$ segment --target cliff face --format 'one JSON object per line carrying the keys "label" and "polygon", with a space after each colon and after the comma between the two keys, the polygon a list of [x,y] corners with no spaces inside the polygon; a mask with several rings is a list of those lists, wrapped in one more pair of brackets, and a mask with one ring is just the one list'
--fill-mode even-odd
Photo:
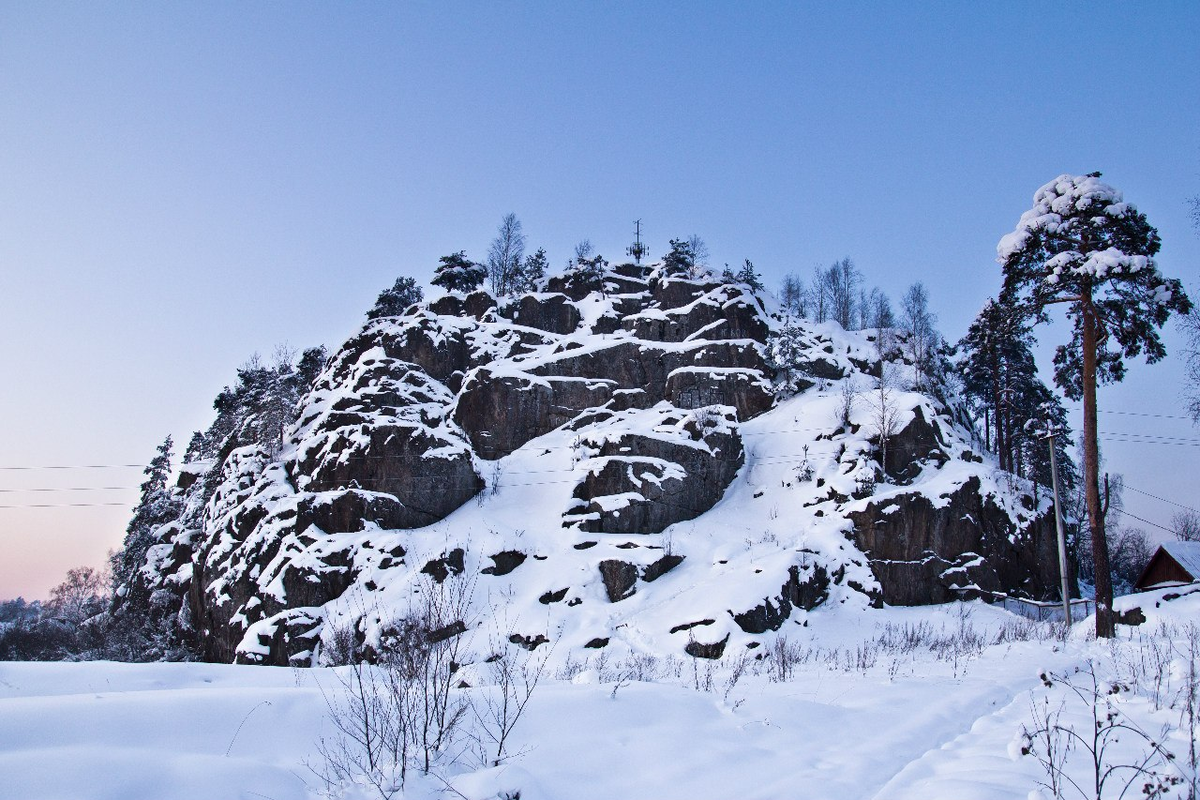
{"label": "cliff face", "polygon": [[[142,575],[189,616],[209,659],[311,664],[336,631],[349,630],[367,646],[412,606],[414,596],[460,582],[473,619],[507,620],[506,638],[533,647],[551,638],[566,652],[600,646],[718,656],[730,647],[747,648],[829,603],[937,603],[964,586],[1045,594],[1057,585],[1046,517],[968,450],[969,437],[938,402],[896,386],[883,393],[871,389],[881,356],[871,338],[828,325],[800,327],[799,394],[783,399],[763,354],[778,319],[746,286],[666,278],[646,268],[625,265],[606,272],[599,286],[570,275],[551,278],[540,292],[498,302],[486,293],[447,296],[368,323],[333,356],[302,403],[283,451],[273,456],[255,447],[234,448],[199,481],[191,469],[183,493],[193,513],[161,531]],[[888,437],[886,462],[880,465],[879,403],[899,422]]]}

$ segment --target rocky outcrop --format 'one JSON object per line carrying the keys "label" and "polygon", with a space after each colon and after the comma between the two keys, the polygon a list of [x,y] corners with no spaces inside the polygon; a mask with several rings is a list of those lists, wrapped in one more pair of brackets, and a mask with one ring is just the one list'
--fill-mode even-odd
{"label": "rocky outcrop", "polygon": [[683,342],[693,339],[748,339],[764,342],[769,333],[760,301],[740,286],[727,284],[702,284],[676,280],[654,285],[654,297],[658,301],[657,306],[625,318],[621,325],[638,339],[663,342]]}
{"label": "rocky outcrop", "polygon": [[794,607],[809,611],[821,605],[828,597],[831,577],[821,564],[807,563],[802,565],[792,565],[788,571],[788,579],[777,597],[765,599],[763,603],[747,611],[739,613],[729,612],[738,626],[746,633],[757,634],[778,630],[789,617]]}
{"label": "rocky outcrop", "polygon": [[732,408],[717,407],[675,419],[673,428],[666,428],[672,419],[652,410],[635,416],[658,416],[655,435],[619,434],[591,438],[585,445],[590,456],[582,465],[586,473],[574,491],[575,502],[564,516],[564,525],[591,532],[614,533],[657,533],[678,522],[695,518],[715,505],[745,459]]}
{"label": "rocky outcrop", "polygon": [[369,523],[384,528],[412,527],[413,514],[398,500],[390,494],[349,489],[304,495],[298,504],[296,514],[296,530],[305,531],[314,526],[324,533],[345,533],[362,531]]}
{"label": "rocky outcrop", "polygon": [[932,499],[922,494],[904,494],[868,504],[865,509],[849,513],[855,545],[869,556],[871,568],[880,584],[884,602],[897,605],[912,605],[944,602],[960,597],[958,590],[973,588],[991,591],[1017,592],[1036,599],[1057,598],[1058,588],[1056,545],[1053,519],[1042,515],[1025,529],[1017,529],[1010,514],[1001,508],[993,497],[982,494],[979,478],[971,478],[951,494]]}
{"label": "rocky outcrop", "polygon": [[319,610],[297,607],[254,626],[247,636],[246,646],[238,651],[235,658],[236,663],[270,666],[308,666],[320,645],[320,635],[324,626]]}
{"label": "rocky outcrop", "polygon": [[715,642],[708,643],[691,640],[685,645],[685,652],[694,658],[713,659],[719,659],[723,655],[729,640],[729,636],[727,634],[726,637]]}
{"label": "rocky outcrop", "polygon": [[571,333],[579,327],[582,317],[578,308],[565,294],[534,295],[527,294],[505,306],[499,314],[519,325],[534,328],[551,333],[563,335]]}
{"label": "rocky outcrop", "polygon": [[762,371],[755,369],[702,367],[683,367],[675,370],[667,376],[665,399],[679,408],[694,409],[710,406],[731,406],[737,409],[739,419],[751,419],[768,410],[774,401],[769,382],[764,379]]}
{"label": "rocky outcrop", "polygon": [[[367,513],[366,519],[387,528],[412,528],[438,521],[479,492],[483,484],[475,470],[471,450],[461,430],[445,419],[453,396],[445,386],[408,361],[387,355],[384,344],[365,349],[357,338],[352,346],[338,354],[300,409],[300,425],[294,435],[295,449],[285,465],[295,489],[310,493],[343,493],[338,499],[316,498],[308,506],[333,505],[323,518],[334,521],[337,533],[362,529],[351,520],[356,507]],[[360,490],[373,496],[368,503],[363,495],[345,495],[344,490]],[[368,328],[390,335],[388,329],[368,324]]]}
{"label": "rocky outcrop", "polygon": [[544,378],[526,374],[498,374],[486,369],[481,369],[471,374],[458,398],[454,411],[454,420],[463,427],[475,451],[483,458],[491,460],[508,455],[529,441],[568,423],[586,409],[603,407],[613,396],[614,384],[610,381],[574,378]]}
{"label": "rocky outcrop", "polygon": [[609,601],[615,603],[630,596],[636,591],[635,586],[638,575],[638,569],[636,565],[625,561],[612,559],[603,561],[599,565],[599,569]]}
{"label": "rocky outcrop", "polygon": [[950,459],[944,450],[945,445],[944,436],[937,422],[926,420],[922,409],[918,406],[914,411],[911,421],[887,442],[887,462],[884,466],[885,474],[899,484],[911,483],[925,466],[941,467]]}

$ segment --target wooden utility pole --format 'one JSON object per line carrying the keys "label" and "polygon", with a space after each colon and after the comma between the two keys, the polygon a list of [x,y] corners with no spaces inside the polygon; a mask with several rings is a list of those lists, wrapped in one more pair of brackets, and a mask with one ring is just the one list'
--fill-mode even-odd
{"label": "wooden utility pole", "polygon": [[1065,537],[1060,503],[1057,470],[1055,439],[1056,431],[1051,424],[1047,429],[1046,437],[1050,450],[1051,475],[1057,533],[1058,555],[1060,574],[1060,588],[1065,622],[1068,628],[1072,625],[1070,601],[1068,563],[1066,554]]}

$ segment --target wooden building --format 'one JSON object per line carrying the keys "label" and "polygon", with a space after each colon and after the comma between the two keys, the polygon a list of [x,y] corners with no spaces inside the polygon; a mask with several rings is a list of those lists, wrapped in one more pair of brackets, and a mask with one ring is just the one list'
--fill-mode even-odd
{"label": "wooden building", "polygon": [[1136,582],[1135,588],[1140,591],[1157,588],[1190,584],[1200,581],[1200,542],[1184,542],[1175,541],[1162,544],[1154,553]]}

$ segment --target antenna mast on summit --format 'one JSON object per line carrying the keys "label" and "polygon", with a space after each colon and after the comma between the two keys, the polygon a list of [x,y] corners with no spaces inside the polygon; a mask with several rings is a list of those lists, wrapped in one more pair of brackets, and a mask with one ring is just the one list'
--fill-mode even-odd
{"label": "antenna mast on summit", "polygon": [[647,249],[641,240],[641,234],[640,219],[635,221],[635,240],[634,244],[627,248],[627,254],[633,257],[635,264],[640,265],[640,260],[646,254]]}

